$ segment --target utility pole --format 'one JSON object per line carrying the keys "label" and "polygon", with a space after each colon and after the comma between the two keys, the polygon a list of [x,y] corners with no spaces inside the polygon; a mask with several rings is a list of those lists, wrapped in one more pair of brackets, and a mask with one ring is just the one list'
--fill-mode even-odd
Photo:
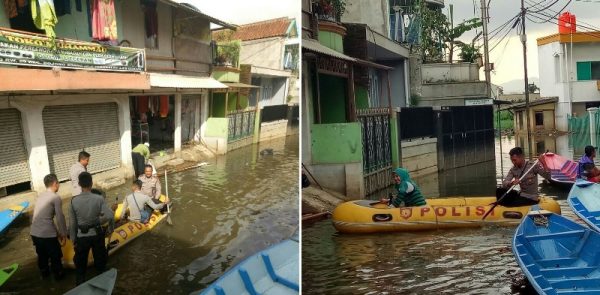
{"label": "utility pole", "polygon": [[533,159],[533,153],[531,141],[530,126],[529,97],[528,77],[527,58],[527,50],[526,41],[527,41],[525,28],[526,14],[526,10],[524,6],[524,0],[521,0],[521,18],[522,32],[520,37],[521,39],[523,49],[524,69],[524,80],[526,115],[526,125],[527,139],[529,154],[529,159]]}
{"label": "utility pole", "polygon": [[487,1],[485,0],[481,0],[481,9],[482,19],[483,31],[484,53],[484,69],[486,84],[486,94],[487,98],[491,98],[491,84],[490,71],[489,61],[488,38],[488,32],[487,27],[489,18],[488,14]]}

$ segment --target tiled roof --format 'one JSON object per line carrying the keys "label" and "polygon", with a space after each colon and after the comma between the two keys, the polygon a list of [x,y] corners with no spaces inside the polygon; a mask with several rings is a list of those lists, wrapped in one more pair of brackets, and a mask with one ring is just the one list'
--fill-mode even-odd
{"label": "tiled roof", "polygon": [[[218,30],[213,32],[213,39],[218,41],[239,39],[243,41],[261,39],[280,36],[285,36],[288,32],[288,28],[293,21],[294,20],[286,17],[274,19],[259,22],[242,25],[240,25],[236,31],[232,32],[231,30],[227,29]],[[231,33],[231,38],[226,37]]]}

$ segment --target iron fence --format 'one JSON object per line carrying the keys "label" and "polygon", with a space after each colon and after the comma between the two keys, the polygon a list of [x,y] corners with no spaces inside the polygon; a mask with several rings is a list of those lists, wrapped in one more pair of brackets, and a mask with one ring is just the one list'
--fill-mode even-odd
{"label": "iron fence", "polygon": [[392,167],[390,119],[389,109],[385,108],[375,109],[362,109],[357,111],[357,118],[361,125],[362,133],[363,157],[363,170],[365,185],[365,191],[367,196],[373,195],[379,191],[388,187],[391,181],[390,175]]}
{"label": "iron fence", "polygon": [[255,120],[255,110],[248,111],[239,111],[230,113],[227,115],[228,119],[228,142],[236,141],[242,139],[252,136],[254,134]]}

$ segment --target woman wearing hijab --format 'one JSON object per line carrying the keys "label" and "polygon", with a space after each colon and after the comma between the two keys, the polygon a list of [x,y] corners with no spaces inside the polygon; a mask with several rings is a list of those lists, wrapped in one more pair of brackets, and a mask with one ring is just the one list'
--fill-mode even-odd
{"label": "woman wearing hijab", "polygon": [[[392,199],[391,203],[396,207],[400,207],[403,201],[405,207],[422,206],[426,205],[426,202],[418,187],[410,178],[409,174],[407,170],[403,168],[397,168],[393,174],[392,172],[392,176],[395,183],[395,187],[398,193],[396,197]],[[387,204],[391,201],[388,199],[382,199],[381,202]]]}

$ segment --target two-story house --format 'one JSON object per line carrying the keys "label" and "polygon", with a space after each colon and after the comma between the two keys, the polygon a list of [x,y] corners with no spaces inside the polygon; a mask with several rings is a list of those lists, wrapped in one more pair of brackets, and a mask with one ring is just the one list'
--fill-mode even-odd
{"label": "two-story house", "polygon": [[559,33],[543,37],[537,39],[539,67],[540,97],[558,97],[556,104],[555,119],[556,129],[563,131],[568,131],[568,116],[585,116],[588,108],[600,106],[600,66],[600,56],[597,52],[600,48],[600,32],[575,32],[563,34]]}
{"label": "two-story house", "polygon": [[[125,176],[132,175],[131,146],[149,140],[152,150],[181,151],[182,142],[193,139],[199,140],[204,134],[207,115],[209,89],[219,89],[228,87],[210,77],[212,69],[211,23],[231,28],[236,27],[204,14],[192,6],[168,0],[126,1],[71,1],[69,8],[56,4],[56,25],[40,31],[33,22],[27,2],[23,8],[18,1],[16,9],[0,5],[0,115],[3,127],[0,131],[0,145],[5,152],[0,155],[0,186],[7,194],[31,190],[44,191],[43,177],[49,173],[55,173],[61,181],[68,180],[68,171],[80,151],[84,150],[92,154],[88,171],[99,176],[106,174]],[[106,14],[93,14],[91,9],[102,9]]]}
{"label": "two-story house", "polygon": [[260,141],[287,135],[288,115],[292,115],[297,108],[298,82],[297,67],[299,56],[298,48],[299,42],[296,20],[285,17],[257,22],[241,25],[235,31],[228,29],[217,30],[213,34],[213,39],[225,41],[239,40],[241,47],[239,61],[241,65],[241,82],[247,83],[260,87],[260,91],[249,91],[249,99],[251,103],[257,102],[261,112]]}

